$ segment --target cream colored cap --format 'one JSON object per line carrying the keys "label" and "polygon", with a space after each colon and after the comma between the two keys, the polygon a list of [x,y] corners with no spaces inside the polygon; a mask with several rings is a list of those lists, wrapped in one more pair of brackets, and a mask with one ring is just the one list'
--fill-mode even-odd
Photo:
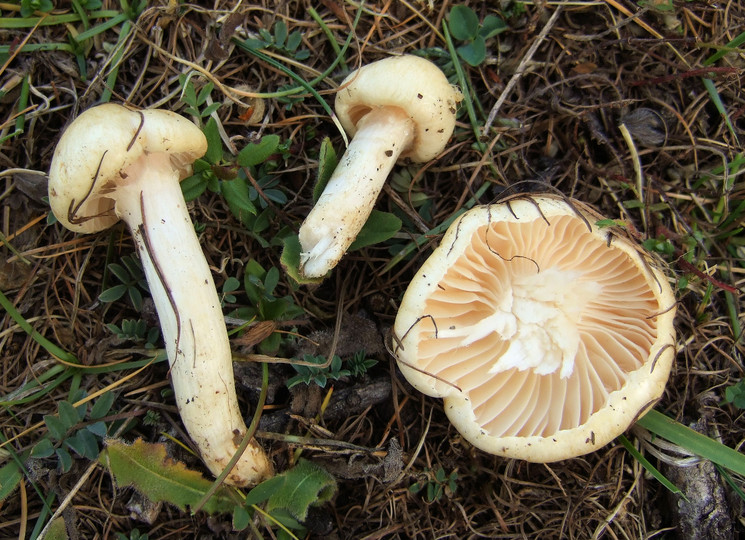
{"label": "cream colored cap", "polygon": [[405,55],[388,58],[369,64],[350,74],[341,84],[341,89],[336,95],[335,110],[345,131],[353,138],[359,120],[373,108],[382,107],[396,107],[405,111],[415,124],[415,135],[413,144],[401,154],[401,158],[408,158],[417,162],[429,161],[443,150],[454,129],[457,106],[463,97],[459,90],[450,84],[441,70],[429,60],[411,55]]}
{"label": "cream colored cap", "polygon": [[76,232],[89,233],[105,229],[117,222],[118,218],[114,213],[114,200],[111,195],[114,191],[117,183],[123,180],[126,168],[145,154],[160,153],[170,154],[171,162],[181,178],[189,176],[192,162],[207,151],[207,141],[200,129],[190,121],[171,111],[155,109],[136,111],[117,104],[108,103],[90,108],[77,117],[65,130],[56,146],[50,167],[48,192],[51,208],[58,220],[66,227]]}

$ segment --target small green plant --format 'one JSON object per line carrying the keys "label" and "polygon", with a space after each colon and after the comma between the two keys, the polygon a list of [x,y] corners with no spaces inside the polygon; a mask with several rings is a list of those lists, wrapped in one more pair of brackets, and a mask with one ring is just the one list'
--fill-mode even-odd
{"label": "small green plant", "polygon": [[200,120],[208,117],[220,107],[221,103],[217,102],[204,106],[211,93],[214,89],[214,85],[211,81],[204,85],[198,94],[194,87],[192,79],[185,74],[179,75],[179,83],[182,88],[181,100],[188,105],[183,112],[198,117]]}
{"label": "small green plant", "polygon": [[479,66],[486,58],[486,40],[503,32],[508,28],[506,23],[500,18],[494,15],[487,15],[480,24],[477,14],[470,8],[463,5],[456,5],[451,8],[449,16],[450,32],[455,39],[464,43],[456,49],[459,56],[470,65],[474,67]]}
{"label": "small green plant", "polygon": [[367,357],[364,350],[360,350],[354,354],[354,356],[347,361],[347,366],[352,376],[358,378],[366,374],[369,369],[376,365],[378,361]]}
{"label": "small green plant", "polygon": [[67,472],[72,468],[73,460],[70,450],[82,457],[92,460],[96,460],[100,452],[100,442],[108,434],[108,427],[102,419],[107,415],[116,397],[111,391],[102,395],[88,411],[88,403],[76,407],[74,403],[85,396],[82,391],[66,400],[59,403],[57,414],[43,416],[44,422],[48,430],[48,434],[35,444],[31,452],[31,457],[42,459],[56,456],[62,472]]}
{"label": "small green plant", "polygon": [[293,531],[298,535],[294,538],[305,538],[308,533],[303,524],[307,519],[310,508],[328,502],[336,492],[337,486],[335,478],[323,468],[310,461],[301,458],[294,467],[257,485],[247,495],[243,506],[237,506],[233,514],[233,525],[236,530],[243,530],[249,526],[251,514],[258,504],[263,504],[267,521],[282,527],[277,533],[277,538],[284,539],[293,538],[288,531]]}
{"label": "small green plant", "polygon": [[745,379],[744,379],[730,386],[725,389],[725,401],[732,404],[739,409],[745,409]]}
{"label": "small green plant", "polygon": [[36,12],[47,13],[54,9],[54,3],[50,0],[21,0],[21,10],[20,12],[22,17],[28,17],[32,15]]}
{"label": "small green plant", "polygon": [[310,56],[310,51],[306,49],[299,49],[302,39],[302,33],[297,30],[288,33],[288,27],[284,21],[280,20],[275,22],[271,31],[264,28],[259,29],[260,39],[249,39],[245,41],[248,46],[258,50],[263,49],[273,49],[278,51],[299,61],[307,60]]}
{"label": "small green plant", "polygon": [[121,261],[122,264],[114,263],[110,263],[107,267],[108,272],[114,275],[121,283],[110,287],[102,291],[99,297],[100,301],[106,303],[114,302],[120,299],[127,294],[135,310],[141,311],[143,298],[141,291],[148,291],[147,283],[144,276],[141,262],[136,254],[122,256]]}
{"label": "small green plant", "polygon": [[209,82],[198,94],[194,89],[191,80],[184,76],[180,80],[182,88],[182,100],[187,106],[186,111],[203,119],[209,116],[202,129],[209,145],[204,156],[193,163],[193,175],[180,182],[185,201],[194,200],[207,190],[221,194],[233,215],[239,220],[252,237],[264,247],[269,247],[275,239],[267,240],[261,236],[272,224],[275,211],[272,205],[284,205],[287,201],[287,196],[280,188],[279,178],[273,173],[279,166],[279,160],[289,156],[289,142],[282,143],[277,135],[266,135],[257,142],[248,144],[234,156],[224,149],[217,120],[209,115],[215,110],[213,105],[202,108],[213,87]]}
{"label": "small green plant", "polygon": [[158,327],[148,327],[145,321],[141,319],[123,319],[121,326],[111,323],[106,325],[109,330],[120,339],[126,341],[133,341],[137,343],[144,343],[145,348],[154,348],[157,341],[160,335],[160,331]]}
{"label": "small green plant", "polygon": [[651,238],[647,239],[642,242],[643,247],[648,250],[654,252],[670,257],[674,255],[676,248],[664,235],[659,235],[655,238]]}
{"label": "small green plant", "polygon": [[236,278],[231,276],[223,283],[222,289],[221,302],[223,306],[227,303],[232,304],[236,303],[236,297],[233,293],[239,289],[240,285],[240,281]]}
{"label": "small green plant", "polygon": [[314,367],[309,365],[295,364],[290,364],[298,374],[287,380],[287,387],[291,388],[301,383],[308,385],[314,383],[324,389],[329,379],[337,380],[342,377],[351,375],[350,371],[346,369],[342,369],[342,359],[337,355],[334,356],[328,366],[326,366],[327,359],[323,355],[315,356],[306,353],[302,360],[308,363],[316,364],[320,367]]}
{"label": "small green plant", "polygon": [[[264,269],[257,260],[251,259],[246,265],[244,273],[244,289],[247,295],[249,305],[239,308],[232,312],[231,316],[245,320],[275,321],[288,320],[303,314],[303,310],[294,301],[291,295],[277,296],[276,289],[279,284],[281,275],[279,269],[275,267]],[[281,345],[283,334],[274,332],[259,344],[259,350],[264,353],[276,352]]]}
{"label": "small green plant", "polygon": [[84,10],[89,13],[97,10],[101,9],[103,5],[101,0],[78,0],[72,2],[74,7],[76,11],[80,9]]}
{"label": "small green plant", "polygon": [[423,472],[423,478],[410,486],[409,491],[415,495],[424,489],[425,491],[425,500],[430,503],[441,500],[443,495],[449,497],[456,492],[458,475],[456,470],[452,471],[449,476],[441,465],[434,471],[426,467]]}
{"label": "small green plant", "polygon": [[143,424],[147,426],[153,427],[159,424],[161,419],[160,415],[157,411],[150,409],[145,414],[143,418]]}

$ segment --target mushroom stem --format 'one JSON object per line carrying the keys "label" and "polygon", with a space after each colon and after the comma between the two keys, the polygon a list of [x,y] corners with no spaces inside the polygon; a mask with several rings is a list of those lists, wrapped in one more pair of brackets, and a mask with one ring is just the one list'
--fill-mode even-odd
{"label": "mushroom stem", "polygon": [[410,146],[414,139],[415,128],[412,119],[399,107],[378,107],[370,110],[357,124],[357,131],[319,199],[301,226],[299,233],[299,240],[301,245],[300,270],[304,276],[312,278],[322,277],[337,264],[354,240],[368,218],[385,181],[400,155]]}
{"label": "mushroom stem", "polygon": [[[179,411],[185,427],[212,473],[218,476],[233,456],[247,429],[239,410],[234,383],[231,352],[220,303],[210,271],[203,254],[187,210],[179,184],[178,174],[165,153],[153,153],[139,159],[122,173],[126,185],[117,186],[114,194],[116,214],[127,223],[134,237],[148,283],[159,317],[171,370],[172,382]],[[256,484],[272,474],[272,467],[262,448],[253,440],[227,478],[228,483],[241,486]]]}

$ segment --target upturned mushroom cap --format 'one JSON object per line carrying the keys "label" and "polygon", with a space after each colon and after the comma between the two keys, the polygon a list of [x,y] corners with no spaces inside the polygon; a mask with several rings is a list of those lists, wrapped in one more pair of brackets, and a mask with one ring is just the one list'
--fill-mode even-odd
{"label": "upturned mushroom cap", "polygon": [[107,103],[87,109],[67,127],[59,141],[50,166],[49,183],[49,199],[53,213],[66,228],[83,233],[91,233],[108,228],[119,220],[114,211],[115,201],[107,195],[118,182],[126,182],[126,169],[144,154],[165,153],[170,154],[170,161],[183,179],[190,173],[191,163],[207,151],[207,141],[200,129],[190,121],[170,111],[156,109],[135,111],[118,104]]}
{"label": "upturned mushroom cap", "polygon": [[449,83],[443,73],[435,64],[421,57],[405,55],[383,59],[362,67],[348,76],[343,82],[335,100],[335,111],[346,132],[353,137],[357,130],[357,124],[371,109],[379,107],[396,107],[402,109],[415,123],[414,142],[399,156],[418,162],[430,161],[442,151],[453,132],[457,105],[463,99],[460,91]]}
{"label": "upturned mushroom cap", "polygon": [[444,398],[444,410],[457,430],[476,447],[493,454],[543,463],[578,456],[598,449],[623,432],[662,395],[675,356],[675,298],[665,276],[634,242],[610,229],[595,226],[600,217],[579,203],[542,195],[469,210],[451,225],[439,246],[416,274],[405,294],[395,322],[395,351],[400,369],[413,386],[427,395]]}

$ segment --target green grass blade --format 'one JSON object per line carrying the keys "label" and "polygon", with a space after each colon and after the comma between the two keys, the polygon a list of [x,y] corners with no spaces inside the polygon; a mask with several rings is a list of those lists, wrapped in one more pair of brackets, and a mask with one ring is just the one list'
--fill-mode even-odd
{"label": "green grass blade", "polygon": [[[307,86],[313,87],[322,81],[331,74],[342,61],[350,44],[354,36],[354,32],[362,14],[362,3],[357,12],[348,37],[334,61],[318,76],[310,81],[305,81],[301,79]],[[258,97],[270,99],[270,98],[285,97],[302,92],[305,87],[303,85],[281,92],[263,93],[257,94]],[[232,41],[241,49],[253,55],[257,50],[251,47],[244,41],[233,37]],[[284,70],[280,63],[280,69]]]}
{"label": "green grass blade", "polygon": [[734,492],[745,502],[745,493],[743,490],[727,471],[727,470],[716,464],[715,465],[716,469],[722,477],[727,483]]}
{"label": "green grass blade", "polygon": [[681,496],[683,499],[688,500],[683,492],[674,484],[669,480],[648,460],[638,451],[624,435],[620,435],[618,438],[621,443],[632,456],[635,459],[653,476],[666,488],[673,494]]}
{"label": "green grass blade", "polygon": [[[25,18],[19,17],[4,17],[0,18],[0,29],[15,29],[32,28],[36,26],[49,26],[61,24],[81,22],[81,17],[77,14],[63,14],[59,15],[48,15],[40,19],[40,17],[29,17]],[[92,12],[89,17],[91,19],[102,19],[114,17],[121,13],[115,10],[102,10],[100,11]]]}
{"label": "green grass blade", "polygon": [[343,57],[343,53],[331,31],[320,16],[312,6],[308,8],[308,12],[320,27],[326,36],[334,52],[339,59],[344,73],[348,72],[348,67]]}
{"label": "green grass blade", "polygon": [[730,119],[728,114],[714,83],[711,79],[705,78],[703,80],[704,86],[718,111],[724,120],[737,145],[740,146],[739,140]]}
{"label": "green grass blade", "polygon": [[701,434],[655,410],[651,410],[637,421],[637,424],[655,434],[696,454],[738,474],[745,476],[745,455],[710,438]]}
{"label": "green grass blade", "polygon": [[116,80],[118,76],[119,66],[125,51],[124,45],[132,29],[132,23],[129,21],[125,21],[122,25],[120,32],[120,36],[117,42],[116,51],[112,59],[111,66],[112,66],[106,80],[106,85],[101,95],[100,101],[104,103],[109,102],[112,96],[112,90],[115,86]]}
{"label": "green grass blade", "polygon": [[113,17],[105,22],[90,28],[76,36],[76,40],[80,41],[84,41],[90,38],[118,25],[128,20],[127,14],[118,14],[117,16]]}
{"label": "green grass blade", "polygon": [[486,149],[483,142],[481,142],[481,138],[478,119],[476,113],[473,103],[471,89],[469,82],[465,75],[456,50],[451,38],[447,23],[444,19],[442,23],[446,43],[463,93],[464,101],[471,125],[475,135],[475,139],[482,153]]}
{"label": "green grass blade", "polygon": [[0,305],[23,330],[29,335],[41,346],[48,352],[55,357],[69,363],[80,364],[75,356],[59,347],[43,336],[33,328],[17,310],[7,297],[0,290]]}
{"label": "green grass blade", "polygon": [[743,32],[740,34],[718,51],[706,59],[703,63],[704,66],[708,66],[712,65],[720,59],[730,52],[736,51],[741,45],[745,44],[745,32]]}
{"label": "green grass blade", "polygon": [[[70,44],[64,43],[53,42],[49,43],[38,43],[26,44],[17,51],[21,53],[33,52],[56,51],[61,51],[73,54],[74,52],[73,48]],[[7,45],[0,46],[0,54],[10,54],[11,46]],[[13,51],[18,50],[14,48]]]}

